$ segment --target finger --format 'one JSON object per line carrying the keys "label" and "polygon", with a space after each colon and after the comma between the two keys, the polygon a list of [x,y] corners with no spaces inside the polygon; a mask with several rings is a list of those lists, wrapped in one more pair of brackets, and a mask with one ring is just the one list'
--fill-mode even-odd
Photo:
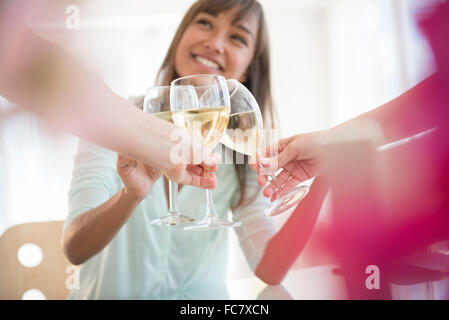
{"label": "finger", "polygon": [[162,173],[159,169],[146,165],[144,165],[144,168],[148,176],[155,180],[161,176],[162,174]]}
{"label": "finger", "polygon": [[129,158],[123,155],[119,154],[117,158],[116,170],[120,177],[122,177],[122,178],[127,176],[131,173],[133,169],[137,167],[139,164],[136,160]]}
{"label": "finger", "polygon": [[216,164],[212,165],[207,165],[203,164],[199,166],[197,167],[199,167],[206,171],[211,172],[216,172],[218,170],[218,166]]}
{"label": "finger", "polygon": [[270,186],[275,190],[280,188],[289,180],[291,176],[290,172],[283,170],[281,173],[272,180],[270,182]]}
{"label": "finger", "polygon": [[294,177],[293,177],[287,181],[282,188],[282,189],[277,190],[276,193],[274,200],[273,198],[272,201],[273,201],[279,197],[281,197],[292,191],[294,189],[302,182],[300,181]]}
{"label": "finger", "polygon": [[304,169],[301,165],[299,161],[291,161],[284,166],[284,170],[286,170],[291,173],[291,175],[297,179],[301,182],[307,180],[311,178]]}
{"label": "finger", "polygon": [[202,166],[198,165],[194,165],[189,168],[190,173],[196,176],[201,176],[205,170],[204,169]]}
{"label": "finger", "polygon": [[266,157],[268,158],[273,156],[280,152],[282,152],[289,143],[291,139],[291,137],[287,138],[281,139],[274,143],[264,147],[260,152],[262,157]]}
{"label": "finger", "polygon": [[249,161],[249,165],[251,169],[256,170],[254,171],[259,172],[259,168],[257,160],[257,157],[251,157]]}
{"label": "finger", "polygon": [[216,176],[211,174],[205,174],[204,176],[198,177],[199,176],[194,177],[195,184],[194,186],[201,188],[208,189],[212,189],[216,187]]}
{"label": "finger", "polygon": [[218,170],[218,166],[216,165],[212,165],[214,166],[210,166],[206,169],[210,172],[217,172]]}
{"label": "finger", "polygon": [[263,195],[268,198],[270,198],[274,193],[274,191],[272,187],[270,186],[268,186],[264,188],[263,191]]}
{"label": "finger", "polygon": [[276,173],[279,169],[278,163],[277,156],[276,157],[270,158],[261,159],[260,162],[261,166],[258,171],[259,174],[266,175],[272,175]]}
{"label": "finger", "polygon": [[120,168],[125,168],[129,167],[133,160],[121,154],[118,154],[117,161],[117,167]]}
{"label": "finger", "polygon": [[202,162],[205,166],[213,166],[218,164],[221,162],[221,158],[220,154],[210,152],[212,153],[205,153],[207,154],[203,157]]}
{"label": "finger", "polygon": [[215,175],[209,175],[200,178],[200,188],[210,189],[214,189],[216,186],[217,181]]}
{"label": "finger", "polygon": [[271,198],[270,197],[270,202],[272,202],[276,200],[277,198],[277,193],[275,192],[273,192]]}
{"label": "finger", "polygon": [[178,183],[183,184],[190,185],[196,187],[207,189],[212,189],[216,187],[216,179],[215,175],[211,175],[200,177],[202,176],[195,175],[190,172],[186,172],[186,174],[179,179],[178,178]]}
{"label": "finger", "polygon": [[271,162],[270,158],[261,158],[263,157],[259,158],[259,164],[264,167],[270,167]]}
{"label": "finger", "polygon": [[260,175],[260,173],[257,177],[257,182],[260,187],[264,187],[266,185],[267,181],[267,179],[265,175]]}
{"label": "finger", "polygon": [[298,149],[297,151],[293,144],[289,144],[282,152],[280,152],[277,158],[279,167],[283,167],[288,163],[296,158],[298,153]]}

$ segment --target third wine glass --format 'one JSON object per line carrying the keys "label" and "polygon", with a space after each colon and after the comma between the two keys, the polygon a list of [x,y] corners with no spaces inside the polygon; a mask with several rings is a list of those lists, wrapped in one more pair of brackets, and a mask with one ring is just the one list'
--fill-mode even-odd
{"label": "third wine glass", "polygon": [[[256,100],[249,90],[243,85],[236,80],[230,79],[227,82],[230,94],[231,110],[227,129],[221,140],[224,145],[240,153],[253,157],[258,161],[258,152],[262,146],[264,134],[263,133],[263,122],[260,109]],[[282,192],[282,185],[278,184],[275,176],[270,176],[269,179],[274,186],[277,198],[269,205],[265,211],[265,215],[270,216],[274,216],[284,212],[299,203],[306,195],[309,189],[309,185],[299,185],[289,192]]]}

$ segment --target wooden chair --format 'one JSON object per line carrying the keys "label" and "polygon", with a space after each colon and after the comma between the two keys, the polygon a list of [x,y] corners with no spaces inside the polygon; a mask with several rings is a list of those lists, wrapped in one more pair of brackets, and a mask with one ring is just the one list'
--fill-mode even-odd
{"label": "wooden chair", "polygon": [[[14,226],[5,231],[0,238],[0,299],[22,299],[23,295],[27,290],[36,289],[42,292],[46,299],[65,299],[70,291],[66,286],[66,282],[70,275],[69,262],[63,254],[61,246],[61,240],[63,221],[52,221],[50,222],[28,223]],[[22,245],[28,243],[35,244],[41,248],[43,255],[41,263],[34,267],[26,267],[18,260],[18,252]]]}

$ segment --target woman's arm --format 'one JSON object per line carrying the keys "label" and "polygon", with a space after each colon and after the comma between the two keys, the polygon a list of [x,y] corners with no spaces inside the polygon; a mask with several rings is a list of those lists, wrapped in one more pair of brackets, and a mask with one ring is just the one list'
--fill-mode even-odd
{"label": "woman's arm", "polygon": [[128,193],[124,187],[105,203],[80,215],[73,220],[67,228],[63,235],[62,243],[64,253],[72,264],[78,265],[83,263],[93,256],[101,251],[114,237],[130,216],[141,200],[135,195]]}
{"label": "woman's arm", "polygon": [[[180,183],[206,188],[206,178],[199,175],[198,163],[193,164],[193,153],[188,151],[194,146],[201,147],[201,143],[192,143],[193,136],[186,134],[182,148],[185,158],[176,160],[174,149],[179,147],[180,143],[171,139],[180,136],[179,128],[172,124],[140,111],[129,102],[112,92],[102,80],[96,77],[66,52],[54,44],[37,36],[26,25],[28,19],[39,17],[39,13],[46,12],[51,15],[63,7],[46,1],[20,1],[0,0],[0,94],[22,109],[33,112],[53,127],[72,133],[88,141],[122,153],[162,170],[170,179]],[[196,150],[200,156],[199,162],[204,162],[208,165],[219,162],[217,158],[212,159],[209,153]]]}
{"label": "woman's arm", "polygon": [[307,197],[303,199],[280,230],[271,238],[266,247],[264,254],[257,267],[255,274],[262,280],[270,285],[279,285],[306,245],[314,228],[325,197],[329,189],[328,183],[324,175],[317,177],[312,185]]}
{"label": "woman's arm", "polygon": [[139,203],[147,196],[155,182],[161,175],[160,171],[119,154],[117,158],[117,171],[124,185],[124,187],[112,197],[104,203],[95,208],[88,211],[75,218],[68,226],[63,235],[62,243],[64,252],[70,261],[74,264],[81,264],[102,250],[113,238],[128,219]]}

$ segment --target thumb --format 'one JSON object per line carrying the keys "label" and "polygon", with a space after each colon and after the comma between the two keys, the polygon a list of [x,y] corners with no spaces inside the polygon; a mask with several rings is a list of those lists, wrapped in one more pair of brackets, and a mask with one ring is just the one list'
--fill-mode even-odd
{"label": "thumb", "polygon": [[260,162],[261,163],[263,167],[262,174],[272,174],[278,170],[280,168],[284,167],[286,164],[295,159],[297,153],[295,149],[291,145],[287,145],[281,152],[269,158],[261,159]]}
{"label": "thumb", "polygon": [[292,144],[289,144],[283,151],[278,154],[276,158],[277,158],[278,167],[281,168],[285,166],[288,163],[296,158],[297,152],[297,151]]}
{"label": "thumb", "polygon": [[118,154],[117,161],[117,170],[120,172],[127,172],[128,170],[128,169],[137,167],[138,164],[137,161],[127,157],[121,154]]}

